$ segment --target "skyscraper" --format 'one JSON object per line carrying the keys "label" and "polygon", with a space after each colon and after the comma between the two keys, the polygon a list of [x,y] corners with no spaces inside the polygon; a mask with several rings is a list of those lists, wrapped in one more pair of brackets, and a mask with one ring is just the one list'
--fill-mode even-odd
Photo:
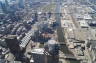
{"label": "skyscraper", "polygon": [[0,14],[3,13],[2,4],[1,0],[0,3]]}
{"label": "skyscraper", "polygon": [[7,13],[8,1],[6,0],[2,2],[1,0],[0,4],[1,8],[4,13]]}
{"label": "skyscraper", "polygon": [[54,57],[49,54],[49,53],[44,50],[44,48],[36,48],[38,49],[33,49],[32,52],[32,56],[33,60],[31,60],[35,62],[33,63],[58,63],[58,57],[56,56]]}
{"label": "skyscraper", "polygon": [[21,59],[23,62],[22,57],[24,56],[21,52],[21,50],[19,44],[19,43],[16,36],[12,35],[8,35],[5,39],[5,41],[7,45],[7,46],[10,50],[10,52],[14,55],[15,59],[16,60],[20,61]]}
{"label": "skyscraper", "polygon": [[14,53],[19,53],[20,51],[19,43],[16,36],[10,35],[11,36],[7,36],[5,40],[8,48],[10,49],[11,53],[16,54]]}
{"label": "skyscraper", "polygon": [[9,5],[8,0],[5,0],[5,4],[7,8]]}
{"label": "skyscraper", "polygon": [[24,8],[24,0],[18,0],[18,4],[20,8]]}
{"label": "skyscraper", "polygon": [[48,62],[49,63],[58,63],[59,61],[59,44],[53,39],[49,40],[45,45],[45,51],[46,51],[52,56],[50,57],[52,61]]}

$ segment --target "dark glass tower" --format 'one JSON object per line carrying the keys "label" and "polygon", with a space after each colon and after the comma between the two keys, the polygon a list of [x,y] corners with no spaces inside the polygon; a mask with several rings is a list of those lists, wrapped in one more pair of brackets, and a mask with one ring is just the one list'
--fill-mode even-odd
{"label": "dark glass tower", "polygon": [[24,0],[19,0],[18,3],[18,4],[20,8],[24,8]]}
{"label": "dark glass tower", "polygon": [[16,36],[8,36],[8,38],[7,36],[5,40],[7,45],[7,46],[13,54],[21,52],[20,51],[19,43]]}

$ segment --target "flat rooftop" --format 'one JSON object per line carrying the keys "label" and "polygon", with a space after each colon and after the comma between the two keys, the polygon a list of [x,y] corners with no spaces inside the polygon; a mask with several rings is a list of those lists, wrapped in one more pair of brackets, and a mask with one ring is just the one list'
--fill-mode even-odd
{"label": "flat rooftop", "polygon": [[33,49],[31,52],[34,54],[44,54],[44,48],[35,48],[37,49]]}

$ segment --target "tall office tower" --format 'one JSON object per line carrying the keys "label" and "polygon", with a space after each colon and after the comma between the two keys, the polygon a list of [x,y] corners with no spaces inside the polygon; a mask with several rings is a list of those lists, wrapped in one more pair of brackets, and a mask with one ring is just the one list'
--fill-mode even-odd
{"label": "tall office tower", "polygon": [[19,53],[20,51],[19,43],[16,36],[12,35],[8,35],[5,40],[6,43],[8,48],[10,49],[11,53],[16,54],[14,53]]}
{"label": "tall office tower", "polygon": [[7,13],[7,7],[6,7],[5,3],[1,2],[0,1],[1,10],[2,12]]}
{"label": "tall office tower", "polygon": [[45,48],[41,48],[33,49],[32,52],[32,56],[33,60],[31,60],[35,62],[33,63],[59,63],[59,46],[55,40],[50,40],[45,44]]}
{"label": "tall office tower", "polygon": [[19,44],[19,43],[16,36],[12,35],[8,35],[5,39],[5,41],[7,45],[7,46],[10,50],[10,52],[14,55],[15,59],[15,60],[19,61],[23,61],[25,60],[21,57],[25,57],[24,56],[21,52],[21,50]]}
{"label": "tall office tower", "polygon": [[[52,55],[58,55],[59,53],[59,44],[53,39],[49,40],[45,45],[45,50],[47,51]],[[49,49],[46,49],[47,48]]]}
{"label": "tall office tower", "polygon": [[8,0],[5,0],[5,4],[7,8],[9,5]]}
{"label": "tall office tower", "polygon": [[18,0],[18,4],[20,8],[24,8],[24,0]]}
{"label": "tall office tower", "polygon": [[7,9],[9,5],[8,0],[3,0],[5,1],[1,1],[0,3],[1,9],[2,7],[3,12],[7,13]]}
{"label": "tall office tower", "polygon": [[29,63],[29,60],[25,57],[20,48],[19,43],[16,36],[12,35],[7,35],[9,36],[5,37],[5,41],[7,45],[7,46],[10,50],[10,52],[14,55],[15,59],[15,60],[24,62]]}
{"label": "tall office tower", "polygon": [[44,49],[43,48],[39,48],[37,49],[33,49],[32,51],[32,55],[34,63],[45,63],[45,57],[43,51],[44,53]]}
{"label": "tall office tower", "polygon": [[49,62],[52,63],[59,63],[59,44],[53,39],[49,40],[45,45],[45,51],[47,51],[51,56],[52,61]]}
{"label": "tall office tower", "polygon": [[53,56],[51,56],[47,51],[46,53],[44,48],[36,48],[38,49],[33,49],[32,52],[32,58],[34,58],[30,61],[33,61],[30,63],[58,63],[58,59],[54,58],[53,60]]}
{"label": "tall office tower", "polygon": [[3,13],[2,4],[1,0],[0,3],[0,14]]}

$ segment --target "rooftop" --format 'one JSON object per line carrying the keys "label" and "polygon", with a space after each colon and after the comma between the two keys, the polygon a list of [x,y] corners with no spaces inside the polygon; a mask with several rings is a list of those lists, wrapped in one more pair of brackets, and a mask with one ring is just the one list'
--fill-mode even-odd
{"label": "rooftop", "polygon": [[33,48],[32,53],[39,54],[44,54],[44,48],[36,48],[38,49],[34,49]]}
{"label": "rooftop", "polygon": [[88,23],[84,20],[80,20],[79,23],[81,27],[88,27]]}

